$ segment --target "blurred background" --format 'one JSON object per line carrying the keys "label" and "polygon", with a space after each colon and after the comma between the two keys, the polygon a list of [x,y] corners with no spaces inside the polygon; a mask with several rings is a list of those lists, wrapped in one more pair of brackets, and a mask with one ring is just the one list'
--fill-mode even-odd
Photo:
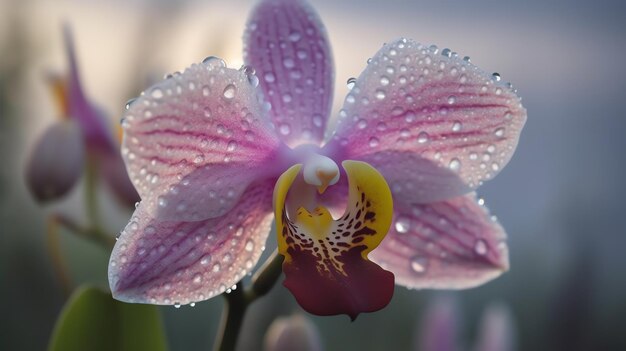
{"label": "blurred background", "polygon": [[[347,91],[346,79],[359,75],[367,60],[383,43],[402,36],[451,49],[472,58],[472,62],[488,72],[498,72],[518,89],[529,115],[516,155],[500,175],[478,190],[508,232],[512,270],[480,288],[452,293],[459,316],[459,344],[468,351],[475,342],[482,312],[495,301],[510,310],[517,350],[626,350],[626,273],[626,222],[624,218],[626,191],[626,63],[626,3],[619,1],[507,1],[311,0],[327,27],[336,63],[335,115]],[[0,168],[0,350],[40,350],[46,348],[56,319],[67,297],[54,273],[46,231],[46,218],[52,213],[65,213],[80,222],[85,219],[80,183],[64,201],[45,206],[35,203],[24,182],[25,164],[36,140],[59,113],[43,79],[47,71],[67,72],[61,28],[65,20],[73,29],[83,85],[90,99],[104,108],[112,126],[117,124],[127,100],[164,75],[181,69],[210,55],[223,57],[231,68],[242,65],[241,41],[245,20],[255,1],[167,0],[94,1],[0,0],[0,160],[5,163]],[[353,324],[345,317],[311,317],[327,350],[413,350],[424,316],[436,292],[398,289],[389,307],[378,313],[361,315]],[[190,307],[161,309],[171,350],[208,350],[213,343],[223,301],[219,297]],[[106,287],[108,252],[90,242],[61,231],[61,249],[74,283],[90,282]],[[272,319],[300,310],[286,290],[279,286],[250,310],[239,345],[241,350],[257,350]],[[113,236],[126,224],[131,211],[120,207],[102,190],[106,228]]]}

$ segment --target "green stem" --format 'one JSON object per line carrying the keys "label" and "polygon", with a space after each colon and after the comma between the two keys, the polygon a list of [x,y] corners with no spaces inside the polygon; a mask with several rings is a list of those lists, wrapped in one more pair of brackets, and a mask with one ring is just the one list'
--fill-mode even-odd
{"label": "green stem", "polygon": [[87,212],[87,216],[91,227],[97,228],[101,228],[101,219],[99,213],[97,196],[98,171],[96,162],[89,158],[86,165],[85,184],[85,201]]}
{"label": "green stem", "polygon": [[73,284],[67,269],[67,266],[60,248],[59,226],[61,226],[61,222],[57,216],[52,215],[52,216],[48,218],[46,232],[46,241],[53,269],[56,274],[63,291],[65,297],[68,298],[73,290]]}
{"label": "green stem", "polygon": [[241,283],[237,284],[237,288],[229,293],[223,295],[225,298],[225,305],[217,338],[214,347],[214,351],[234,351],[247,309],[254,301],[268,293],[274,285],[282,273],[282,264],[284,257],[275,250],[268,259],[252,278],[252,283],[250,287],[244,290]]}

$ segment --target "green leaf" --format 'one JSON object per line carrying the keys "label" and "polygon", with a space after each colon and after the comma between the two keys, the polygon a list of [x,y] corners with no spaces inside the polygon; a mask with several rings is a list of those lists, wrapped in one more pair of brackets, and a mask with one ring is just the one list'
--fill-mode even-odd
{"label": "green leaf", "polygon": [[55,326],[49,346],[49,351],[71,351],[75,350],[106,351],[114,350],[127,351],[139,351],[144,350],[159,351],[167,349],[165,337],[159,312],[156,306],[124,303],[113,299],[110,293],[95,287],[87,287],[77,289],[64,307]]}

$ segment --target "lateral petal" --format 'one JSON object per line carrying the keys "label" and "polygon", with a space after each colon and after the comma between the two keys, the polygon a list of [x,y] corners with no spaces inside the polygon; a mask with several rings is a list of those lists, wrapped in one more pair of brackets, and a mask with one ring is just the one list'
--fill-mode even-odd
{"label": "lateral petal", "polygon": [[433,204],[414,204],[410,206],[397,206],[394,215],[394,223],[386,238],[372,254],[372,260],[393,272],[396,277],[396,283],[410,288],[449,289],[463,289],[477,286],[495,278],[508,269],[508,249],[505,242],[506,234],[498,222],[491,216],[481,200],[477,200],[474,193]]}
{"label": "lateral petal", "polygon": [[201,63],[192,65],[181,74],[177,74],[147,89],[141,96],[131,103],[123,118],[124,135],[122,152],[131,180],[151,213],[157,213],[160,220],[196,221],[221,216],[236,204],[239,197],[250,183],[272,174],[276,156],[280,143],[265,116],[259,101],[253,77],[245,70],[227,69],[222,59],[210,58]]}
{"label": "lateral petal", "polygon": [[293,166],[279,178],[274,191],[274,205],[277,228],[279,253],[285,256],[283,271],[286,277],[284,284],[292,293],[300,305],[308,312],[319,315],[348,314],[353,321],[359,313],[376,311],[386,306],[393,296],[394,275],[368,260],[368,254],[377,247],[389,229],[393,206],[390,192],[384,178],[374,169],[365,163],[356,161],[344,161],[343,166],[347,174],[350,190],[347,210],[341,218],[334,220],[326,208],[320,206],[311,212],[301,206],[295,214],[288,214],[285,204],[288,190],[299,173],[301,165]]}
{"label": "lateral petal", "polygon": [[[389,159],[384,155],[410,153],[424,161],[393,163],[397,172],[414,173],[413,182],[415,188],[428,189],[413,201],[424,203],[442,200],[463,194],[479,186],[483,181],[493,178],[509,161],[517,145],[520,133],[526,119],[526,112],[514,90],[499,80],[499,75],[492,76],[446,49],[440,52],[434,47],[428,47],[407,39],[402,39],[386,45],[373,57],[346,97],[335,134],[327,147],[337,154],[343,154],[343,159],[362,159],[381,171],[393,189],[395,185],[402,186],[402,181],[395,181],[393,171],[384,170]],[[457,177],[448,177],[451,172]],[[442,184],[442,175],[447,181]]]}
{"label": "lateral petal", "polygon": [[256,264],[263,250],[267,236],[271,228],[272,216],[270,205],[272,190],[271,183],[253,184],[243,195],[238,202],[228,213],[221,217],[194,222],[168,221],[159,221],[143,202],[139,205],[129,223],[123,231],[116,244],[109,263],[109,282],[114,297],[121,301],[164,305],[185,304],[204,300],[221,293],[236,283],[249,273]]}
{"label": "lateral petal", "polygon": [[279,133],[280,138],[291,148],[303,143],[320,143],[323,137],[332,102],[334,72],[332,55],[325,29],[315,10],[302,0],[261,0],[249,19],[244,37],[244,52],[245,62],[256,70],[265,97],[271,104],[270,116]]}

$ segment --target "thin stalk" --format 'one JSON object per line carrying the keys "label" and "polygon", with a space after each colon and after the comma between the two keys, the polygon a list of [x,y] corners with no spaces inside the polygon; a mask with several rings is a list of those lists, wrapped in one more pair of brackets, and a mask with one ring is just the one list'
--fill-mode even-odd
{"label": "thin stalk", "polygon": [[67,267],[62,254],[60,246],[60,242],[59,229],[60,223],[57,217],[53,215],[47,220],[46,239],[47,248],[52,262],[53,269],[62,288],[65,298],[69,297],[73,288],[73,284],[67,269]]}
{"label": "thin stalk", "polygon": [[225,304],[219,329],[214,347],[214,351],[234,351],[240,332],[247,309],[254,301],[268,293],[275,284],[282,272],[282,268],[283,256],[274,251],[268,259],[252,278],[251,286],[246,289],[243,288],[241,283],[237,284],[237,288],[229,293],[223,295],[225,298]]}

